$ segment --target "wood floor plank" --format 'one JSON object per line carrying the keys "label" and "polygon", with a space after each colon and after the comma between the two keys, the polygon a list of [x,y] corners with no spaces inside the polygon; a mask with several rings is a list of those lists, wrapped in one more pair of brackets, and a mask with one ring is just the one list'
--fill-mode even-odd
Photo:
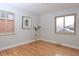
{"label": "wood floor plank", "polygon": [[56,44],[55,44],[48,42],[40,40],[38,40],[38,41],[27,44],[26,44],[12,48],[6,50],[0,51],[0,56],[79,56],[79,50],[77,49],[75,49],[63,46]]}

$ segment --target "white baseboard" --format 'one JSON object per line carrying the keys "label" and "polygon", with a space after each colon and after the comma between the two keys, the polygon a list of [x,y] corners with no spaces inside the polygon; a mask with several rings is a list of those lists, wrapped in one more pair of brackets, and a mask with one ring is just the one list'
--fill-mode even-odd
{"label": "white baseboard", "polygon": [[[25,44],[27,44],[35,41],[33,40],[25,42],[24,42],[13,45],[8,46],[6,47],[0,48],[0,51],[12,48],[18,46]],[[72,48],[79,49],[79,47],[72,46],[67,44],[60,44],[58,45],[66,46]],[[57,42],[52,41],[44,39],[39,39],[37,40],[42,40],[53,43],[58,44]]]}
{"label": "white baseboard", "polygon": [[0,48],[0,51],[12,48],[18,46],[26,44],[33,42],[35,41],[33,40],[29,41],[28,41],[20,43],[13,45],[8,46],[6,47]]}
{"label": "white baseboard", "polygon": [[62,43],[60,44],[56,42],[49,40],[45,39],[41,38],[43,39],[39,39],[42,40],[52,43],[57,44],[68,47],[76,49],[78,49],[79,51],[79,47],[73,46],[66,44]]}

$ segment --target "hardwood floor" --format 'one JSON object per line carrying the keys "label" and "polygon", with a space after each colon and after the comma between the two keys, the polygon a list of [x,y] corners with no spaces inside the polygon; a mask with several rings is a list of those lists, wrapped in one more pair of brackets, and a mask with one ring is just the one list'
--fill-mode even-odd
{"label": "hardwood floor", "polygon": [[27,44],[15,47],[15,48],[8,49],[3,51],[0,51],[0,55],[3,56],[79,56],[79,50],[70,48],[63,46],[51,43],[39,40],[38,41]]}

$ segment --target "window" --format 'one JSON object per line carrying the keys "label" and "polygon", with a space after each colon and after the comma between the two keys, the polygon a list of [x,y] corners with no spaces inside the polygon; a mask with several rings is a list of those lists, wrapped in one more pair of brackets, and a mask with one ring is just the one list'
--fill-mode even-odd
{"label": "window", "polygon": [[6,34],[9,33],[7,34],[12,33],[14,32],[14,13],[9,12],[5,11],[0,11],[0,34]]}
{"label": "window", "polygon": [[76,14],[70,14],[72,15],[59,16],[55,17],[55,32],[58,33],[66,33],[75,34],[76,30],[75,26],[76,28]]}

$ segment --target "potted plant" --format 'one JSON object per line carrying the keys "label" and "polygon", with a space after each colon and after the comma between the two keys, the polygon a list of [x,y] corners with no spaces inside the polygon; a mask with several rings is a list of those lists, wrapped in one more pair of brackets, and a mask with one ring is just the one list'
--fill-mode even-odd
{"label": "potted plant", "polygon": [[38,31],[41,27],[38,25],[37,25],[33,27],[35,34],[34,33],[35,36],[34,38],[36,41],[37,37],[37,33]]}

